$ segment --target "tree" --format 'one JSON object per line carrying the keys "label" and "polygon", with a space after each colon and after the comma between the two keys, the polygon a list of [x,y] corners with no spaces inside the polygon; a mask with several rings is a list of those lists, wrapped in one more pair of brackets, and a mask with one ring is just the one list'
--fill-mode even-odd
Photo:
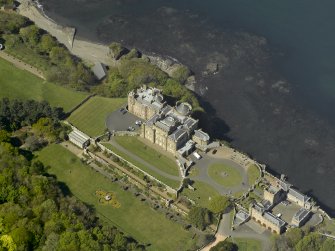
{"label": "tree", "polygon": [[296,251],[311,251],[320,250],[322,245],[323,237],[318,233],[311,233],[307,235],[302,239],[301,239],[295,247]]}
{"label": "tree", "polygon": [[109,47],[111,56],[116,60],[117,60],[122,56],[128,53],[128,50],[119,43],[115,42],[114,42],[109,45]]}
{"label": "tree", "polygon": [[335,240],[329,238],[327,239],[326,239],[322,245],[321,250],[319,251],[324,251],[335,250]]}
{"label": "tree", "polygon": [[10,138],[10,134],[5,130],[0,130],[0,142],[5,142],[9,143],[11,139]]}
{"label": "tree", "polygon": [[286,240],[287,238],[287,243],[289,247],[294,248],[300,240],[302,240],[304,236],[304,232],[299,228],[296,228],[288,230],[285,234]]}
{"label": "tree", "polygon": [[216,214],[221,213],[227,209],[231,204],[229,200],[226,196],[219,196],[221,195],[211,198],[211,199],[208,206],[211,211]]}
{"label": "tree", "polygon": [[189,69],[185,66],[181,65],[178,65],[173,71],[171,75],[173,79],[177,80],[180,84],[181,84],[185,83],[187,79],[190,75],[191,73]]}
{"label": "tree", "polygon": [[212,216],[210,211],[208,209],[200,207],[193,207],[190,211],[188,215],[188,220],[189,218],[190,223],[194,224],[196,227],[202,230],[208,225],[211,224],[212,220]]}
{"label": "tree", "polygon": [[44,34],[41,38],[40,44],[39,44],[42,51],[45,52],[50,52],[52,48],[56,46],[57,44],[57,42],[55,40],[52,36],[48,34]]}
{"label": "tree", "polygon": [[20,29],[20,34],[24,42],[28,44],[32,47],[34,47],[39,43],[40,35],[40,31],[38,27],[34,25],[31,25]]}
{"label": "tree", "polygon": [[237,251],[238,249],[237,245],[236,244],[226,240],[220,242],[215,246],[210,249],[210,251]]}

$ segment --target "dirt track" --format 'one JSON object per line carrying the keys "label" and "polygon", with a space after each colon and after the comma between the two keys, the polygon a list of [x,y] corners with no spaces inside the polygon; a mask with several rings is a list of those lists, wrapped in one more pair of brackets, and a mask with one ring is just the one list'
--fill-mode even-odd
{"label": "dirt track", "polygon": [[28,71],[29,72],[45,80],[45,77],[44,77],[42,72],[36,68],[14,57],[10,55],[3,51],[0,51],[0,57],[11,63],[17,67],[17,68]]}

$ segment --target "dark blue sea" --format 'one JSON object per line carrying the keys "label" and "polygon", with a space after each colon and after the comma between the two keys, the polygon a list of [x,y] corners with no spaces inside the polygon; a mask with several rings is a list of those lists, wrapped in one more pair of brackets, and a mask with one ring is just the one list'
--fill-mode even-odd
{"label": "dark blue sea", "polygon": [[[172,57],[189,66],[195,73],[197,81],[196,91],[209,114],[202,121],[202,127],[210,131],[213,137],[229,140],[232,145],[251,155],[260,162],[266,163],[273,172],[287,174],[290,181],[302,191],[315,196],[330,212],[335,213],[335,158],[335,14],[335,1],[331,0],[206,0],[42,0],[45,12],[56,21],[77,28],[79,37],[104,43],[119,41],[130,47],[136,47],[143,51]],[[213,62],[219,64],[219,73],[215,75],[205,75],[206,65]]]}

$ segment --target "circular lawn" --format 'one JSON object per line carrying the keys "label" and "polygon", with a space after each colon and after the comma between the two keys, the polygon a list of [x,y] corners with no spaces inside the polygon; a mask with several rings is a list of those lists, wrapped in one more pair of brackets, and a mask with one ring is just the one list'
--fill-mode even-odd
{"label": "circular lawn", "polygon": [[243,179],[242,175],[239,170],[235,168],[225,164],[221,163],[215,163],[211,165],[210,165],[208,169],[208,173],[209,177],[215,181],[217,183],[225,187],[233,187],[241,184]]}

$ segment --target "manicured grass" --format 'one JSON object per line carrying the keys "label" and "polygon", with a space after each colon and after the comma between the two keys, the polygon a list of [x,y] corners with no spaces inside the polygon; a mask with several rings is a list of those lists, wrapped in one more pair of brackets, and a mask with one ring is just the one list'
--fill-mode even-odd
{"label": "manicured grass", "polygon": [[262,245],[261,241],[255,239],[243,238],[233,238],[233,242],[238,246],[238,250],[241,251],[261,251],[262,249]]}
{"label": "manicured grass", "polygon": [[253,185],[260,176],[260,172],[258,167],[257,166],[253,164],[254,165],[249,166],[247,172],[248,177],[248,181],[249,185]]}
{"label": "manicured grass", "polygon": [[140,168],[144,171],[153,176],[167,185],[173,188],[178,188],[180,184],[180,182],[167,178],[158,173],[151,169],[147,166],[140,162],[129,156],[123,152],[122,152],[112,145],[108,143],[103,143],[103,145],[117,154],[128,161]]}
{"label": "manicured grass", "polygon": [[116,110],[122,106],[127,100],[123,98],[106,98],[97,96],[92,98],[80,107],[73,113],[71,115],[68,119],[68,121],[85,133],[92,137],[102,135],[106,127],[106,119],[108,114]]}
{"label": "manicured grass", "polygon": [[[112,182],[86,165],[82,164],[78,158],[60,145],[50,145],[42,150],[39,154],[38,158],[45,164],[50,166],[49,173],[57,176],[58,180],[65,183],[73,194],[79,199],[89,204],[94,206],[99,216],[105,219],[109,224],[117,226],[123,231],[142,243],[149,243],[152,245],[146,248],[149,250],[187,250],[191,245],[194,240],[192,240],[192,234],[183,229],[182,226],[167,219],[164,214],[156,211],[143,202],[138,199],[130,192],[122,190],[119,185]],[[94,194],[98,190],[111,191],[115,193],[117,199],[121,204],[121,208],[115,208],[110,205],[103,205],[98,202],[98,197]]]}
{"label": "manicured grass", "polygon": [[183,194],[191,199],[196,202],[197,205],[204,207],[208,207],[208,206],[210,199],[220,194],[219,193],[219,192],[210,185],[209,184],[198,181],[195,181],[193,185],[192,185],[195,189],[195,191],[193,191],[189,189],[184,189],[182,193]]}
{"label": "manicured grass", "polygon": [[163,155],[163,154],[148,146],[139,140],[135,137],[125,136],[118,136],[120,137],[115,137],[116,142],[120,145],[136,155],[150,164],[158,168],[166,173],[176,176],[180,175],[179,174],[178,167],[175,161]]}
{"label": "manicured grass", "polygon": [[232,187],[241,184],[242,180],[242,176],[238,170],[236,170],[236,168],[226,165],[222,163],[215,163],[208,167],[208,175],[216,182],[221,185],[225,187]]}
{"label": "manicured grass", "polygon": [[51,106],[59,107],[63,107],[65,111],[69,111],[83,100],[88,95],[87,93],[77,92],[58,85],[47,82],[40,78],[34,75],[29,72],[17,68],[12,64],[0,58],[0,98],[7,97],[11,99],[33,99],[39,101],[45,100],[49,102]]}

